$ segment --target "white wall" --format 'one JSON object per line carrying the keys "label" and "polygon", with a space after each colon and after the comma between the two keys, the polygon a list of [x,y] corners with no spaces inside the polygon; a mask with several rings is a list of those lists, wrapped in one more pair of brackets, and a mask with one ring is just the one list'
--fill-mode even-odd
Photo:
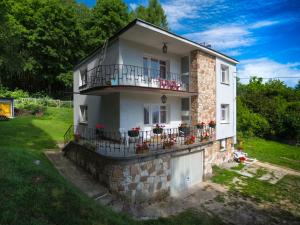
{"label": "white wall", "polygon": [[[216,62],[216,105],[217,103],[216,110],[216,120],[217,124],[216,131],[216,138],[221,139],[229,137],[232,137],[236,135],[236,78],[235,80],[236,72],[236,66],[221,59],[217,57]],[[229,123],[221,123],[220,119],[221,117],[221,104],[229,104]],[[223,84],[221,82],[221,66],[222,64],[229,67],[229,85]]]}
{"label": "white wall", "polygon": [[[129,130],[134,127],[139,127],[144,130],[151,130],[154,125],[144,125],[144,120],[143,116],[144,104],[161,104],[161,95],[151,94],[146,94],[124,93],[120,93],[120,128],[124,128],[125,130]],[[167,96],[167,101],[166,105],[169,105],[170,109],[169,113],[170,123],[165,124],[166,128],[176,128],[180,125],[181,121],[181,97],[175,97]]]}
{"label": "white wall", "polygon": [[[108,124],[108,129],[112,129],[117,126],[119,126],[119,114],[116,114],[116,109],[119,105],[117,96],[113,96],[109,97],[110,96],[100,97],[102,96],[81,95],[79,94],[80,72],[80,68],[87,66],[87,70],[90,70],[96,66],[97,60],[98,55],[96,54],[84,63],[74,71],[73,76],[74,103],[74,125],[78,125],[80,121],[80,108],[79,110],[80,105],[88,105],[88,122],[86,125],[94,129],[97,123],[101,123]],[[105,65],[118,63],[119,49],[118,45],[118,41],[117,41],[108,46],[105,60],[103,64]],[[109,119],[114,121],[110,123],[105,122],[104,119]]]}
{"label": "white wall", "polygon": [[119,41],[119,63],[122,64],[139,66],[143,67],[143,57],[145,56],[152,57],[163,60],[169,61],[170,65],[170,72],[174,73],[181,74],[181,57],[177,55],[168,53],[166,54],[162,53],[162,50],[155,49],[147,46],[138,44],[127,40],[121,39]]}

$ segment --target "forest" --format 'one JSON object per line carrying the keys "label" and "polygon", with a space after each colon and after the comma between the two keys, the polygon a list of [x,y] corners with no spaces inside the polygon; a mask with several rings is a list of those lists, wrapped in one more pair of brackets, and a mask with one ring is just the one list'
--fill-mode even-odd
{"label": "forest", "polygon": [[5,0],[0,2],[0,74],[0,84],[12,90],[16,88],[22,89],[32,93],[41,92],[46,95],[57,98],[63,98],[67,91],[72,90],[72,70],[74,66],[79,60],[87,55],[93,50],[101,45],[104,41],[137,17],[145,20],[168,30],[167,18],[160,4],[157,0],[150,0],[147,7],[139,6],[134,10],[129,10],[129,7],[121,0],[98,0],[93,8],[89,8],[84,4],[80,4],[73,0]]}

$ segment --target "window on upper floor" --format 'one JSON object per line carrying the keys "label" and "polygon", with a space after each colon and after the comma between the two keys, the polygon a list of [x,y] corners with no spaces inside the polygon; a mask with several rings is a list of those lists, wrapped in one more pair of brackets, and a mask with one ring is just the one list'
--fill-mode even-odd
{"label": "window on upper floor", "polygon": [[83,123],[87,123],[88,121],[88,106],[86,105],[80,105],[80,122]]}
{"label": "window on upper floor", "polygon": [[80,70],[80,75],[79,86],[82,86],[86,84],[87,82],[87,67],[85,66],[84,68],[83,66]]}
{"label": "window on upper floor", "polygon": [[159,78],[166,79],[167,77],[167,68],[168,64],[167,61],[163,60],[161,60],[151,57],[143,57],[143,70],[144,76],[148,76],[150,74],[151,77],[154,78]]}
{"label": "window on upper floor", "polygon": [[221,119],[220,117],[221,123],[229,123],[229,104],[221,104]]}
{"label": "window on upper floor", "polygon": [[225,84],[229,84],[229,67],[225,65],[221,65],[221,83]]}

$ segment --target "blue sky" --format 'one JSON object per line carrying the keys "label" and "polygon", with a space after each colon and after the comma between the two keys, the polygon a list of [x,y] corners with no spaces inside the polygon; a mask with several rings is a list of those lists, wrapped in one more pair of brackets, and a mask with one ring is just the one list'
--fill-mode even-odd
{"label": "blue sky", "polygon": [[[226,0],[160,0],[161,3],[166,13],[171,31],[198,42],[205,42],[211,44],[213,48],[235,58],[240,61],[238,68],[238,77],[247,77],[254,75],[269,77],[279,76],[300,77],[300,0]],[[124,0],[132,9],[139,5],[147,5],[148,0]],[[91,7],[94,5],[96,0],[79,0]],[[297,83],[297,79],[286,79],[285,81],[288,85],[292,86]]]}

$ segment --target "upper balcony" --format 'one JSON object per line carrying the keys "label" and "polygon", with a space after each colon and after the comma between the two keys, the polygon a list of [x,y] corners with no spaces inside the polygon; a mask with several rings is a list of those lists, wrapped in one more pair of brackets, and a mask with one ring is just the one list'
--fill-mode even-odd
{"label": "upper balcony", "polygon": [[79,90],[81,94],[91,94],[100,95],[104,93],[125,90],[134,90],[149,91],[158,90],[164,93],[175,93],[183,95],[190,95],[193,93],[189,92],[189,78],[188,74],[180,74],[168,72],[166,68],[160,67],[160,69],[155,69],[137,66],[133,65],[117,64],[113,64],[111,65],[100,65],[93,68],[87,71],[81,73],[80,77],[81,79],[81,85],[79,86]]}

